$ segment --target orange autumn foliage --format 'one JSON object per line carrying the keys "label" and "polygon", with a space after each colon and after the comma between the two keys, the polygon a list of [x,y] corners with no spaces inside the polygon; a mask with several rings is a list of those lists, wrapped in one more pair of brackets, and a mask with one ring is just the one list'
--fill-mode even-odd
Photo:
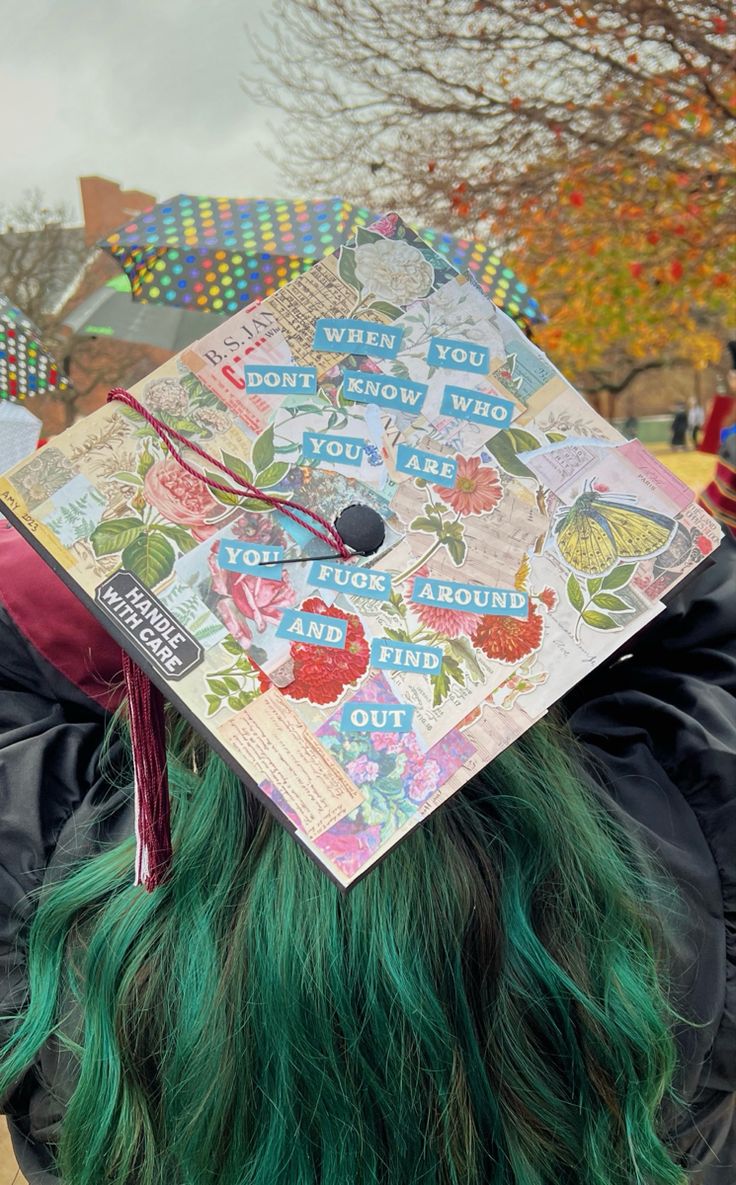
{"label": "orange autumn foliage", "polygon": [[[680,358],[701,365],[718,356],[734,303],[736,175],[736,14],[728,0],[534,0],[521,5],[510,0],[394,0],[389,4],[366,4],[364,0],[274,0],[274,49],[264,53],[272,83],[269,95],[288,115],[282,153],[288,177],[317,192],[338,192],[376,209],[399,209],[419,224],[494,242],[540,300],[550,322],[538,330],[538,340],[585,390],[619,389],[636,369]],[[360,83],[356,87],[355,40],[360,44]]]}
{"label": "orange autumn foliage", "polygon": [[535,341],[552,355],[560,368],[585,389],[619,385],[627,370],[648,359],[680,360],[700,367],[718,361],[722,351],[724,318],[736,307],[736,222],[731,215],[733,197],[729,184],[714,179],[706,190],[687,186],[666,173],[643,176],[616,162],[597,171],[579,160],[550,192],[527,199],[514,213],[515,250],[509,261],[524,275],[550,320],[535,331]]}

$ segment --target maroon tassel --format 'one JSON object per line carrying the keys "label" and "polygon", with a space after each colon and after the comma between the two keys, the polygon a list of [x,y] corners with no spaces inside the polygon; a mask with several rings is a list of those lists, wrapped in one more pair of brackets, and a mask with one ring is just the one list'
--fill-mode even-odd
{"label": "maroon tassel", "polygon": [[171,866],[172,852],[170,828],[170,807],[166,757],[164,702],[162,694],[127,654],[123,651],[123,669],[128,701],[131,742],[134,766],[136,850],[135,884],[142,884],[149,893],[163,882]]}

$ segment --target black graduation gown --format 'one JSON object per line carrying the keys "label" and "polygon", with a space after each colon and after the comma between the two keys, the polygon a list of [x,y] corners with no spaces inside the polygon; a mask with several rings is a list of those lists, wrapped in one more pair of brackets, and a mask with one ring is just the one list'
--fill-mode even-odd
{"label": "black graduation gown", "polygon": [[[571,726],[590,757],[599,790],[625,825],[640,834],[678,885],[687,914],[676,936],[675,963],[679,1005],[700,1027],[680,1033],[682,1090],[690,1110],[671,1118],[672,1137],[699,1185],[735,1185],[736,1165],[736,546],[727,541],[717,550],[712,567],[700,572],[622,656],[595,672],[562,702]],[[22,1000],[26,982],[24,935],[32,911],[26,895],[43,881],[61,876],[68,863],[132,832],[132,804],[126,791],[113,789],[100,770],[99,757],[105,722],[103,711],[32,650],[0,606],[0,1015],[12,1014]],[[4,1103],[19,1163],[32,1185],[56,1185],[47,1145],[54,1141],[74,1079],[69,1065],[51,1045]]]}

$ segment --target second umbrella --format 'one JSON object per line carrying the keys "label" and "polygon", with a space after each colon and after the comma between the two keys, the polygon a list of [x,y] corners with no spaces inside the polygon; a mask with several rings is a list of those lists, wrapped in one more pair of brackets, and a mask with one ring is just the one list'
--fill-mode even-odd
{"label": "second umbrella", "polygon": [[87,337],[108,338],[160,347],[176,352],[209,333],[223,320],[223,314],[196,312],[183,308],[133,302],[129,279],[124,274],[111,280],[92,294],[65,317],[64,322],[75,333]]}
{"label": "second umbrella", "polygon": [[[100,241],[99,246],[112,255],[130,278],[134,299],[229,315],[252,300],[265,298],[350,239],[356,228],[375,222],[377,214],[337,198],[315,201],[211,198],[180,195],[157,205]],[[489,245],[416,226],[421,237],[457,268],[469,271],[486,294],[513,317],[533,322],[545,319],[524,284]]]}

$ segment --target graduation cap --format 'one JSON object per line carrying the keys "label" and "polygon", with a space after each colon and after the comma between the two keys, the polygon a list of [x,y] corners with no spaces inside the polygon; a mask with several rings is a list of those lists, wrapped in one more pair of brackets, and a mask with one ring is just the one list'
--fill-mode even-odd
{"label": "graduation cap", "polygon": [[[151,889],[165,876],[170,859],[162,695],[172,702],[336,883],[346,889],[662,608],[662,596],[716,546],[721,532],[685,486],[634,440],[629,442],[592,410],[538,348],[476,286],[393,215],[379,221],[264,301],[250,305],[127,391],[114,388],[108,403],[0,479],[0,507],[124,648],[136,782],[139,881]],[[692,547],[674,547],[685,531]]]}

